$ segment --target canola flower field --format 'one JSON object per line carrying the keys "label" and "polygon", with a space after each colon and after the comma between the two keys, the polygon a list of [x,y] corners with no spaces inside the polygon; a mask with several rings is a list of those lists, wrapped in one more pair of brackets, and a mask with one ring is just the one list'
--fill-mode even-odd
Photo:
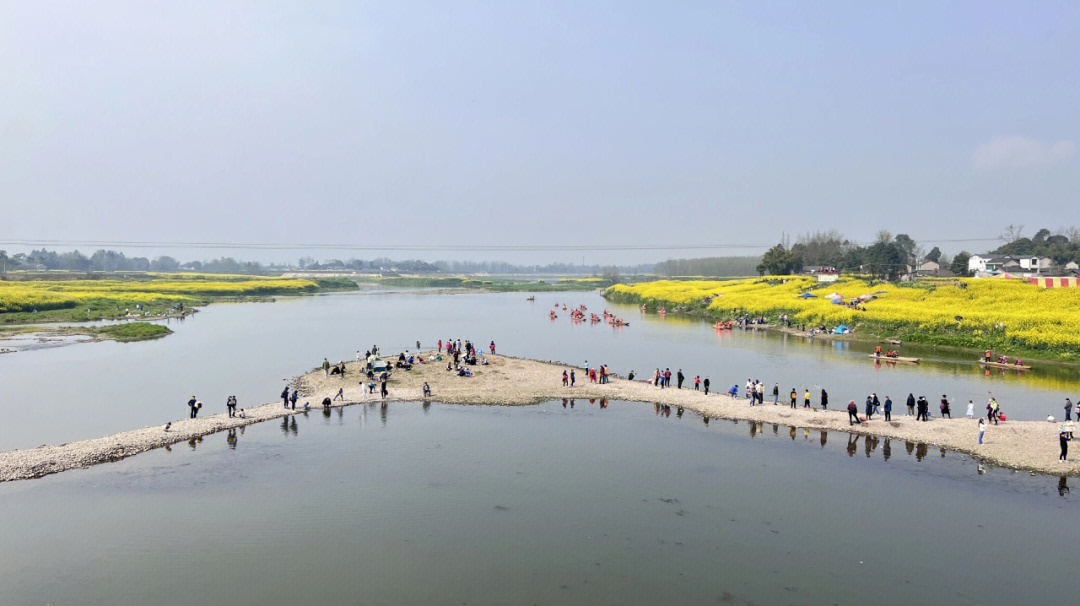
{"label": "canola flower field", "polygon": [[216,298],[248,297],[313,292],[328,286],[344,288],[349,285],[304,279],[200,274],[156,274],[148,273],[135,278],[74,279],[56,280],[0,280],[0,323],[11,324],[15,323],[83,320],[129,317],[138,309],[139,315],[165,312],[179,305],[191,307],[205,304]]}
{"label": "canola flower field", "polygon": [[[765,317],[772,321],[787,313],[793,325],[824,326],[830,330],[843,323],[861,338],[896,338],[907,342],[962,347],[977,350],[991,349],[1004,354],[1041,357],[1069,361],[1080,361],[1080,288],[1045,289],[1021,280],[981,279],[940,280],[900,284],[873,282],[859,278],[846,278],[830,284],[820,284],[810,276],[773,276],[725,281],[663,281],[613,286],[605,291],[605,298],[618,302],[645,304],[649,309],[665,305],[669,311],[696,313],[721,321],[745,315]],[[834,303],[829,295],[841,294],[841,304]],[[858,307],[850,305],[858,297]]]}

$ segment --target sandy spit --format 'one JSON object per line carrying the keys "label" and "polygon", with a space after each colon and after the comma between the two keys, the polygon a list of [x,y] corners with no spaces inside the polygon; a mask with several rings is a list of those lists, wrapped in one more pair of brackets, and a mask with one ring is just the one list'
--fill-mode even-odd
{"label": "sandy spit", "polygon": [[[982,446],[977,443],[976,419],[934,419],[921,423],[904,414],[904,403],[896,403],[891,423],[878,417],[860,425],[849,426],[846,410],[825,411],[770,404],[751,408],[745,400],[714,393],[708,396],[692,390],[659,389],[646,382],[615,378],[607,385],[587,384],[583,370],[577,369],[577,385],[571,389],[561,386],[561,374],[566,365],[504,356],[489,356],[490,365],[471,367],[476,376],[463,379],[446,370],[445,362],[416,365],[412,371],[397,370],[390,381],[388,403],[421,400],[421,386],[426,380],[432,388],[432,401],[454,404],[526,405],[567,397],[620,400],[679,406],[712,418],[777,423],[802,428],[837,431],[920,442],[966,454],[998,466],[1057,475],[1080,475],[1080,452],[1073,452],[1068,463],[1058,462],[1058,425],[1035,421],[1009,421],[998,426],[988,426]],[[95,439],[0,453],[0,481],[29,479],[124,458],[145,451],[240,426],[296,414],[277,402],[245,409],[246,418],[228,418],[223,414],[173,421],[168,432],[162,424]],[[336,407],[382,400],[378,394],[367,395],[357,363],[348,363],[345,377],[325,375],[319,368],[294,379],[301,391],[299,406],[308,401],[313,409],[320,408],[323,397],[332,397],[342,388],[344,399],[332,403]],[[182,402],[177,410],[187,412]]]}

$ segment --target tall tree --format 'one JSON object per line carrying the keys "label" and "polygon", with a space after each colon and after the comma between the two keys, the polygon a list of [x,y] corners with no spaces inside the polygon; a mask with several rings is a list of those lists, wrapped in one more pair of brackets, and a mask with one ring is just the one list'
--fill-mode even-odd
{"label": "tall tree", "polygon": [[802,260],[794,253],[782,244],[778,244],[766,252],[763,256],[761,262],[757,267],[758,273],[762,275],[768,274],[777,275],[788,275],[796,273],[800,271],[802,267]]}
{"label": "tall tree", "polygon": [[966,251],[961,251],[960,253],[956,254],[951,263],[950,268],[951,272],[959,276],[965,276],[969,275],[968,262],[971,255]]}

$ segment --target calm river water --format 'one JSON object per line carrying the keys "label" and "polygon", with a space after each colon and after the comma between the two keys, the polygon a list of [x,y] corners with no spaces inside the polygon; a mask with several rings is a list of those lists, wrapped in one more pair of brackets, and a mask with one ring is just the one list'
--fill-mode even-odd
{"label": "calm river water", "polygon": [[0,545],[7,557],[0,571],[0,604],[25,604],[699,604],[1075,604],[1076,547],[1080,538],[1075,496],[1059,496],[1057,479],[990,469],[980,476],[974,460],[915,445],[751,424],[658,417],[647,404],[577,400],[575,406],[473,407],[393,403],[387,410],[361,406],[255,425],[236,435],[220,434],[94,468],[0,486],[0,514],[6,522]]}
{"label": "calm river water", "polygon": [[[357,406],[264,423],[104,465],[1,486],[0,604],[670,604],[1075,604],[1080,511],[1069,480],[981,467],[968,457],[915,444],[775,426],[658,416],[647,404],[577,400],[522,407],[391,404],[388,409]],[[717,333],[698,323],[632,315],[625,330],[547,320],[547,310],[555,299],[603,308],[596,294],[541,294],[533,305],[523,295],[369,293],[283,299],[273,304],[213,305],[160,342],[84,344],[0,357],[8,421],[0,431],[5,448],[97,436],[179,417],[191,392],[213,404],[235,392],[243,404],[274,400],[284,379],[322,361],[353,357],[357,347],[378,343],[387,350],[448,337],[494,338],[505,353],[646,370],[661,364],[710,375],[717,384],[755,377],[797,386],[825,384],[838,400],[870,391],[948,393],[958,400],[994,391],[1015,416],[1043,416],[1076,385],[1065,373],[1023,377],[982,373],[956,361],[880,370],[856,348],[765,335]]]}
{"label": "calm river water", "polygon": [[[512,355],[593,365],[605,363],[621,375],[634,368],[642,376],[658,366],[710,376],[715,390],[753,378],[780,383],[781,393],[825,386],[835,407],[852,398],[861,403],[870,392],[903,400],[910,391],[936,402],[945,393],[954,401],[954,415],[961,415],[971,399],[980,413],[990,390],[1015,419],[1040,419],[1051,413],[1060,418],[1065,397],[1080,398],[1077,370],[1042,367],[1025,375],[999,371],[986,373],[968,360],[950,359],[931,350],[904,349],[927,360],[921,365],[877,365],[867,357],[871,346],[824,341],[812,342],[775,333],[716,332],[702,322],[642,315],[630,306],[612,306],[595,293],[539,293],[535,303],[527,303],[525,294],[366,292],[280,299],[273,303],[214,304],[191,319],[170,324],[176,333],[158,341],[124,344],[108,341],[0,355],[0,379],[7,422],[0,426],[0,450],[97,437],[183,417],[189,396],[197,395],[211,412],[222,411],[227,395],[236,394],[242,406],[276,400],[285,379],[318,365],[326,355],[331,361],[354,359],[356,350],[377,344],[385,350],[413,347],[418,340],[430,348],[438,338],[470,337],[480,344],[495,338],[500,351]],[[546,313],[554,301],[586,304],[592,312],[612,307],[632,323],[626,328],[571,323],[565,313],[552,322]]]}

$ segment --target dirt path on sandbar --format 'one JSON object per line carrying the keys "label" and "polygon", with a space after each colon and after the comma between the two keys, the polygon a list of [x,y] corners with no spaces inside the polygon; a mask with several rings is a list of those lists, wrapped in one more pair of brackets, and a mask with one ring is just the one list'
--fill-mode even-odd
{"label": "dirt path on sandbar", "polygon": [[[603,385],[587,383],[583,370],[577,368],[577,385],[571,388],[561,386],[562,364],[502,356],[488,356],[489,365],[469,367],[475,376],[461,377],[446,369],[446,361],[415,364],[412,370],[395,370],[389,384],[387,403],[421,400],[422,383],[427,382],[432,390],[431,401],[457,404],[524,405],[570,397],[633,401],[683,407],[709,417],[782,424],[803,428],[837,431],[919,442],[967,454],[995,465],[1056,475],[1080,473],[1080,452],[1067,463],[1058,462],[1058,425],[1039,421],[1011,421],[987,428],[982,446],[978,444],[976,420],[931,418],[928,422],[916,422],[914,417],[896,413],[890,423],[879,418],[851,427],[842,404],[837,411],[771,405],[751,407],[747,400],[686,389],[661,389],[645,382],[615,378]],[[162,424],[95,439],[0,453],[0,481],[27,479],[125,458],[131,455],[224,430],[298,413],[277,402],[244,409],[245,418],[228,418],[223,414],[173,421],[166,432]],[[344,399],[332,402],[335,407],[383,400],[378,393],[368,394],[358,363],[347,363],[346,375],[325,375],[321,368],[298,377],[293,383],[300,388],[299,410],[306,402],[315,410],[325,397],[333,398],[340,388]],[[902,402],[895,409],[904,410]]]}

